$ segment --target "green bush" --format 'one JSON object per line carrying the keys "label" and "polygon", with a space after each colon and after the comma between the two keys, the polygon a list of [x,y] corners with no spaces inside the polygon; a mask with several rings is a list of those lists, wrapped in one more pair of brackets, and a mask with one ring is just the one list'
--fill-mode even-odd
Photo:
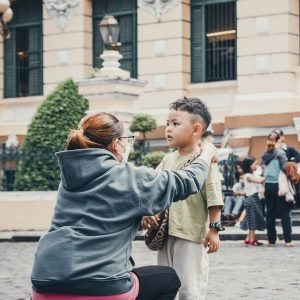
{"label": "green bush", "polygon": [[149,167],[156,168],[160,163],[166,154],[165,152],[160,151],[157,151],[149,153],[142,158],[142,165]]}
{"label": "green bush", "polygon": [[130,128],[129,128],[131,132],[141,132],[143,136],[144,141],[146,132],[156,129],[157,127],[155,119],[150,115],[148,114],[141,113],[133,116],[133,119],[130,125]]}
{"label": "green bush", "polygon": [[28,129],[28,132],[23,146],[21,149],[21,153],[15,180],[14,189],[23,191],[32,190],[56,190],[60,179],[60,170],[55,156],[55,152],[63,150],[65,145],[70,128],[76,128],[79,122],[88,109],[88,101],[83,96],[78,94],[78,89],[74,82],[70,79],[60,84],[44,101],[37,111]]}

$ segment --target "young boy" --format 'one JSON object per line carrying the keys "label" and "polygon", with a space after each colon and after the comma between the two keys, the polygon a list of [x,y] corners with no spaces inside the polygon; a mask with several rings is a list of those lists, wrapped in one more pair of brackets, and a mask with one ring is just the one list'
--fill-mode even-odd
{"label": "young boy", "polygon": [[[217,164],[212,163],[208,177],[201,191],[197,194],[191,196],[185,201],[180,201],[171,205],[169,212],[169,225],[168,238],[163,247],[158,253],[158,264],[173,267],[177,273],[181,281],[181,287],[178,294],[179,300],[196,300],[205,299],[208,277],[208,253],[216,252],[219,248],[219,240],[218,231],[224,230],[220,222],[223,203],[221,189],[220,176]],[[199,152],[199,142],[211,121],[211,116],[207,108],[201,100],[196,98],[184,98],[171,103],[169,110],[166,128],[166,137],[170,147],[177,147],[176,151],[165,156],[158,168],[162,169],[177,170],[189,159]],[[158,216],[144,217],[142,222],[145,229],[155,225]]]}

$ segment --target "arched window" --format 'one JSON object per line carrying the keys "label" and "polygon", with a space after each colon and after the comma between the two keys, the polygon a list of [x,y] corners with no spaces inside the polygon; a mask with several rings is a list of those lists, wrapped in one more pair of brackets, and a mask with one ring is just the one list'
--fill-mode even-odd
{"label": "arched window", "polygon": [[19,0],[12,3],[11,7],[14,13],[12,21],[8,24],[11,35],[10,39],[4,40],[4,98],[33,96],[43,94],[43,71],[42,56],[43,52],[42,41],[42,6],[43,1],[37,0],[29,0],[23,1]]}
{"label": "arched window", "polygon": [[123,56],[122,60],[120,61],[122,69],[128,70],[133,78],[137,78],[137,0],[93,0],[93,66],[99,68],[102,66],[102,61],[99,56],[102,54],[104,45],[99,30],[98,22],[106,15],[113,15],[118,20],[120,27],[120,37],[121,47],[120,51]]}
{"label": "arched window", "polygon": [[208,82],[215,81],[232,80],[236,79],[236,0],[191,0],[191,80],[193,83],[200,82]]}

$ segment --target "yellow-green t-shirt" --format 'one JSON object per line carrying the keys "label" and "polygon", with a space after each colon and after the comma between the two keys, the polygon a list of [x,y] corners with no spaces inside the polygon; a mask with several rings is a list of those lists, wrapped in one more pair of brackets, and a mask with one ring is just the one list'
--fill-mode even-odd
{"label": "yellow-green t-shirt", "polygon": [[[220,175],[217,163],[212,163],[210,168],[208,177],[205,182],[204,185],[199,193],[189,196],[186,200],[177,202],[172,204],[169,210],[169,235],[177,237],[198,243],[203,243],[208,229],[208,208],[211,206],[223,206],[223,201],[221,187]],[[156,169],[165,170],[177,170],[181,168],[185,162],[191,158],[191,156],[180,157],[178,151],[174,152],[166,155],[160,164]]]}

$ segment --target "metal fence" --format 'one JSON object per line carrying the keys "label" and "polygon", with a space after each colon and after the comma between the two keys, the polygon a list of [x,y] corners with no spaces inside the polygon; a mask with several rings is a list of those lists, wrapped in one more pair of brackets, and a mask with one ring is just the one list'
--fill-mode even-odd
{"label": "metal fence", "polygon": [[[17,171],[23,173],[27,172],[27,174],[34,170],[51,166],[51,167],[55,166],[59,169],[57,159],[55,156],[55,151],[42,149],[30,149],[24,150],[18,147],[5,147],[5,143],[0,146],[0,191],[12,191],[17,190],[15,187],[15,182]],[[37,190],[37,184],[40,183],[38,178],[28,178],[28,182],[26,182],[26,190]],[[47,178],[42,178],[43,181],[47,180]],[[53,178],[49,178],[49,180],[53,180]],[[53,185],[57,187],[56,183]]]}
{"label": "metal fence", "polygon": [[19,152],[18,148],[13,147],[7,148],[5,148],[5,145],[1,145],[0,152],[0,159],[1,171],[0,175],[1,181],[1,185],[0,190],[5,191],[13,191],[15,176],[16,171],[19,159]]}
{"label": "metal fence", "polygon": [[222,189],[224,194],[227,194],[232,192],[232,186],[234,186],[236,165],[238,160],[237,156],[233,154],[230,154],[226,160],[223,160],[219,162],[219,168],[223,178],[222,179]]}
{"label": "metal fence", "polygon": [[[21,168],[20,161],[23,161],[23,168],[26,160],[26,165],[27,171],[33,169],[56,165],[58,168],[58,163],[53,151],[49,151],[41,150],[43,153],[39,153],[36,148],[32,151],[28,150],[26,152],[19,148],[12,147],[6,148],[5,145],[0,145],[0,191],[12,191],[16,190],[14,184],[17,170]],[[222,189],[225,194],[230,193],[234,182],[235,169],[237,160],[237,156],[230,154],[227,159],[219,162],[219,167],[223,177],[222,184]],[[32,181],[27,184],[27,190],[36,190],[37,181],[32,179]],[[49,178],[49,180],[53,180],[53,178]],[[47,181],[47,178],[43,179]],[[55,184],[52,186],[56,186],[56,182]]]}

